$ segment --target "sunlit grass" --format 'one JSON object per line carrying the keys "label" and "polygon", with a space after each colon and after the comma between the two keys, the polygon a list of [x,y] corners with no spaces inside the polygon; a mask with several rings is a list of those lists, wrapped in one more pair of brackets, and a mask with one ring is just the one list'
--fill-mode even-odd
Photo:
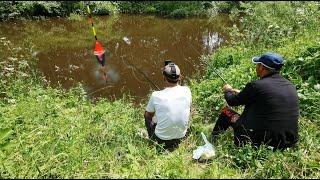
{"label": "sunlit grass", "polygon": [[[217,111],[225,104],[221,91],[222,82],[215,75],[210,68],[218,68],[222,75],[231,85],[241,88],[247,82],[254,79],[255,73],[250,60],[251,56],[262,52],[267,49],[242,46],[236,48],[224,47],[214,54],[212,61],[208,61],[207,75],[201,80],[193,79],[190,84],[192,90],[195,109],[190,121],[190,136],[180,144],[179,148],[172,152],[165,151],[146,137],[143,116],[145,104],[138,107],[133,105],[130,97],[126,96],[112,102],[103,99],[94,103],[89,101],[81,85],[68,90],[51,88],[35,68],[36,59],[32,55],[32,45],[20,48],[15,44],[10,43],[6,38],[1,38],[0,51],[0,151],[0,178],[7,178],[316,178],[320,177],[320,153],[319,110],[316,105],[319,95],[312,81],[301,78],[299,73],[289,68],[284,71],[286,76],[301,86],[299,92],[305,96],[300,103],[302,112],[299,121],[299,130],[300,140],[297,147],[275,152],[264,146],[254,149],[249,145],[238,149],[233,143],[231,129],[222,135],[215,144],[216,155],[211,161],[199,162],[192,160],[192,152],[203,143],[199,133],[204,132],[208,137],[217,117]],[[296,56],[302,56],[310,46],[317,46],[319,41],[318,30],[312,29],[307,29],[308,33],[300,34],[295,41],[288,39],[287,44],[275,47],[271,50],[278,51],[291,61],[295,61]],[[316,52],[309,56],[309,61],[318,57]],[[57,42],[69,42],[61,35]],[[230,54],[234,59],[234,64],[227,62]],[[41,31],[36,28],[31,28],[28,33]],[[60,31],[62,27],[56,27],[55,31]],[[50,38],[49,32],[43,37]],[[43,44],[46,49],[50,47]]]}

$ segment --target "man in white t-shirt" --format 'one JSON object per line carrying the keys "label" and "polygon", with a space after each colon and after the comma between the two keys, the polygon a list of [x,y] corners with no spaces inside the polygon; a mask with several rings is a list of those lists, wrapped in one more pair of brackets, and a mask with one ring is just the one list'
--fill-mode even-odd
{"label": "man in white t-shirt", "polygon": [[166,84],[166,88],[160,91],[153,92],[148,103],[144,116],[149,138],[155,140],[160,144],[165,143],[164,149],[171,149],[177,147],[181,140],[181,139],[185,137],[187,132],[190,113],[190,108],[192,99],[190,90],[188,87],[179,85],[180,77],[180,70],[178,66],[173,63],[170,63],[163,68],[163,78]]}

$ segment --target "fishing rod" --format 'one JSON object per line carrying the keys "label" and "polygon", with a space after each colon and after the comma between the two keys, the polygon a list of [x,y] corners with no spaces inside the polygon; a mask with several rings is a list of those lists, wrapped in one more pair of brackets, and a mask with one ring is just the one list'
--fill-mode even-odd
{"label": "fishing rod", "polygon": [[228,84],[216,71],[214,67],[213,70],[214,71],[217,76],[218,74],[218,77],[220,77],[222,81],[226,84]]}
{"label": "fishing rod", "polygon": [[223,77],[222,79],[222,76],[217,72],[215,68],[212,68],[213,72],[217,75],[218,75],[218,76],[225,84],[229,84],[226,82],[226,79],[225,81]]}

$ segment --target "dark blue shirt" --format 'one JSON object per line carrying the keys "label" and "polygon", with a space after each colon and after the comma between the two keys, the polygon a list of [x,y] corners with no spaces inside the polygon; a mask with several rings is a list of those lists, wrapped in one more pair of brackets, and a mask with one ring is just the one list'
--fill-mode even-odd
{"label": "dark blue shirt", "polygon": [[295,86],[290,82],[277,73],[266,76],[256,81],[248,83],[240,93],[234,94],[231,92],[225,92],[225,99],[230,106],[246,105],[237,123],[244,127],[253,142],[257,144],[266,143],[275,147],[286,147],[296,143],[298,139],[298,125],[299,109],[297,92]]}

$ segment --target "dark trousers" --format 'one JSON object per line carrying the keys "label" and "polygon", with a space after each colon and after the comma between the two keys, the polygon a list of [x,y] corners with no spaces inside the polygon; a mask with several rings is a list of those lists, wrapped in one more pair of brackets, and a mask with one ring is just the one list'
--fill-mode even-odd
{"label": "dark trousers", "polygon": [[[236,118],[240,116],[240,114],[228,107],[224,107],[221,112],[215,125],[212,132],[211,137],[212,135],[212,139],[214,142],[219,135],[220,134],[225,131],[231,126],[233,128],[234,132],[234,141],[235,145],[239,146],[247,142],[248,141],[250,141],[250,137],[248,133],[244,127],[242,125],[239,119]],[[237,119],[235,122],[232,122],[231,120],[232,118]]]}
{"label": "dark trousers", "polygon": [[157,123],[153,122],[152,119],[149,119],[145,118],[145,125],[147,129],[149,138],[152,140],[156,141],[159,144],[164,144],[164,149],[167,149],[172,150],[176,148],[177,148],[180,143],[182,139],[181,137],[181,139],[163,140],[156,136],[155,134],[155,130]]}
{"label": "dark trousers", "polygon": [[240,146],[245,144],[250,141],[252,145],[256,147],[262,145],[260,144],[265,144],[274,147],[274,150],[278,149],[282,150],[288,147],[292,147],[298,141],[292,137],[292,141],[290,138],[290,141],[286,141],[282,136],[280,136],[271,131],[259,131],[249,130],[245,128],[242,124],[241,119],[239,119],[235,122],[231,122],[231,119],[235,117],[236,116],[240,116],[238,113],[227,107],[226,107],[224,108],[223,108],[221,113],[213,129],[212,134],[212,138],[214,142],[219,135],[219,134],[223,132],[229,128],[230,126],[233,128],[234,132],[234,142],[236,146]]}

